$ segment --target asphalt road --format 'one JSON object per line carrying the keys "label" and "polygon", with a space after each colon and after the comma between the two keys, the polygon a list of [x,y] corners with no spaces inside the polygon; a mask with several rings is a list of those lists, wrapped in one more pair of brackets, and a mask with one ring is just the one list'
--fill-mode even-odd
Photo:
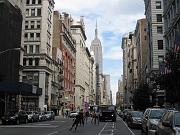
{"label": "asphalt road", "polygon": [[57,118],[53,121],[48,121],[42,122],[32,123],[17,125],[0,125],[0,135],[141,135],[140,132],[141,131],[137,129],[133,129],[133,130],[127,127],[126,123],[123,122],[118,116],[117,121],[118,122],[100,122],[100,124],[99,125],[95,125],[91,123],[90,118],[84,126],[80,126],[78,127],[76,133],[74,130],[70,131],[69,130],[73,122],[73,120],[69,118],[65,118],[55,117]]}

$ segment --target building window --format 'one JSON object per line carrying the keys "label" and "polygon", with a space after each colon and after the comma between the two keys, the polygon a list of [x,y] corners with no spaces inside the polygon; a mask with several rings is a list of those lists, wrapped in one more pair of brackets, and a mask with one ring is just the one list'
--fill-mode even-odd
{"label": "building window", "polygon": [[156,14],[157,22],[162,22],[162,14]]}
{"label": "building window", "polygon": [[35,4],[35,1],[37,0],[32,0],[32,4]]}
{"label": "building window", "polygon": [[39,21],[37,21],[37,27],[38,29],[41,28],[41,22]]}
{"label": "building window", "polygon": [[28,29],[28,21],[25,21],[25,29]]}
{"label": "building window", "polygon": [[26,0],[26,3],[27,5],[30,4],[30,0]]}
{"label": "building window", "polygon": [[38,4],[41,4],[41,0],[38,0]]}
{"label": "building window", "polygon": [[36,45],[35,52],[38,53],[39,53],[39,45]]}
{"label": "building window", "polygon": [[161,3],[161,1],[156,1],[156,9],[161,9],[162,8]]}
{"label": "building window", "polygon": [[30,33],[30,40],[34,40],[34,33]]}
{"label": "building window", "polygon": [[31,16],[35,16],[35,9],[31,9]]}
{"label": "building window", "polygon": [[27,46],[24,46],[24,51],[25,49],[24,54],[27,54]]}
{"label": "building window", "polygon": [[31,21],[31,29],[34,29],[35,27],[35,21]]}
{"label": "building window", "polygon": [[32,55],[33,51],[33,45],[30,45],[29,48],[29,53],[31,53]]}
{"label": "building window", "polygon": [[39,58],[35,58],[35,66],[39,66]]}
{"label": "building window", "polygon": [[23,66],[26,66],[26,60],[28,59],[24,58],[23,61]]}
{"label": "building window", "polygon": [[27,41],[28,39],[28,33],[25,33],[24,36],[24,40]]}
{"label": "building window", "polygon": [[40,33],[36,33],[36,40],[40,41]]}
{"label": "building window", "polygon": [[29,16],[29,9],[26,9],[26,16]]}
{"label": "building window", "polygon": [[32,66],[33,62],[33,59],[31,58],[29,58],[29,66]]}
{"label": "building window", "polygon": [[37,9],[37,16],[41,16],[41,9],[39,9],[41,8]]}
{"label": "building window", "polygon": [[157,33],[159,34],[163,34],[163,27],[161,26],[157,26]]}
{"label": "building window", "polygon": [[158,50],[162,50],[163,48],[163,40],[158,40]]}

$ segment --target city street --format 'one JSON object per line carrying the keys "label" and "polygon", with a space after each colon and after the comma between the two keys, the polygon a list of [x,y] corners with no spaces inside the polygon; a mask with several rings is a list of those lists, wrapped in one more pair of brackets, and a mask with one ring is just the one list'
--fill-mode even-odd
{"label": "city street", "polygon": [[0,125],[0,133],[3,135],[74,135],[72,134],[81,135],[140,135],[140,130],[130,130],[123,121],[118,116],[117,121],[118,122],[100,122],[100,124],[99,125],[95,125],[91,124],[90,117],[87,123],[83,126],[78,127],[77,131],[75,133],[74,128],[72,131],[68,131],[71,126],[73,121],[69,118],[63,118],[55,117],[57,118],[53,121],[49,121],[33,123],[18,125]]}

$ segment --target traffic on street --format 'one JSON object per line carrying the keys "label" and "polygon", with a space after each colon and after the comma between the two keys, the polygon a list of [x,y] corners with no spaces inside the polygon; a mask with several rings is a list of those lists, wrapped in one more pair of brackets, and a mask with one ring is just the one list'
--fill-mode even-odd
{"label": "traffic on street", "polygon": [[81,126],[79,125],[76,131],[76,133],[74,129],[70,131],[69,130],[73,122],[73,118],[64,118],[57,116],[56,116],[55,120],[49,121],[38,122],[25,124],[17,125],[0,125],[0,133],[3,135],[74,135],[72,134],[81,135],[141,135],[141,131],[138,129],[130,129],[124,121],[119,117],[117,117],[117,121],[115,122],[108,121],[102,122],[99,123],[99,125],[91,122],[91,117],[88,118],[87,122],[84,123],[84,127],[82,124]]}

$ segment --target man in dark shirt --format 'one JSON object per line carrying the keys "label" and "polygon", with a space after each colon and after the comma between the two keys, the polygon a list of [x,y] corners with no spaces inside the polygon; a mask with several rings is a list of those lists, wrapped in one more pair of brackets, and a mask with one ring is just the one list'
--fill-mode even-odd
{"label": "man in dark shirt", "polygon": [[75,125],[75,132],[77,128],[80,121],[80,117],[79,112],[76,116],[72,126],[69,130],[71,131]]}

